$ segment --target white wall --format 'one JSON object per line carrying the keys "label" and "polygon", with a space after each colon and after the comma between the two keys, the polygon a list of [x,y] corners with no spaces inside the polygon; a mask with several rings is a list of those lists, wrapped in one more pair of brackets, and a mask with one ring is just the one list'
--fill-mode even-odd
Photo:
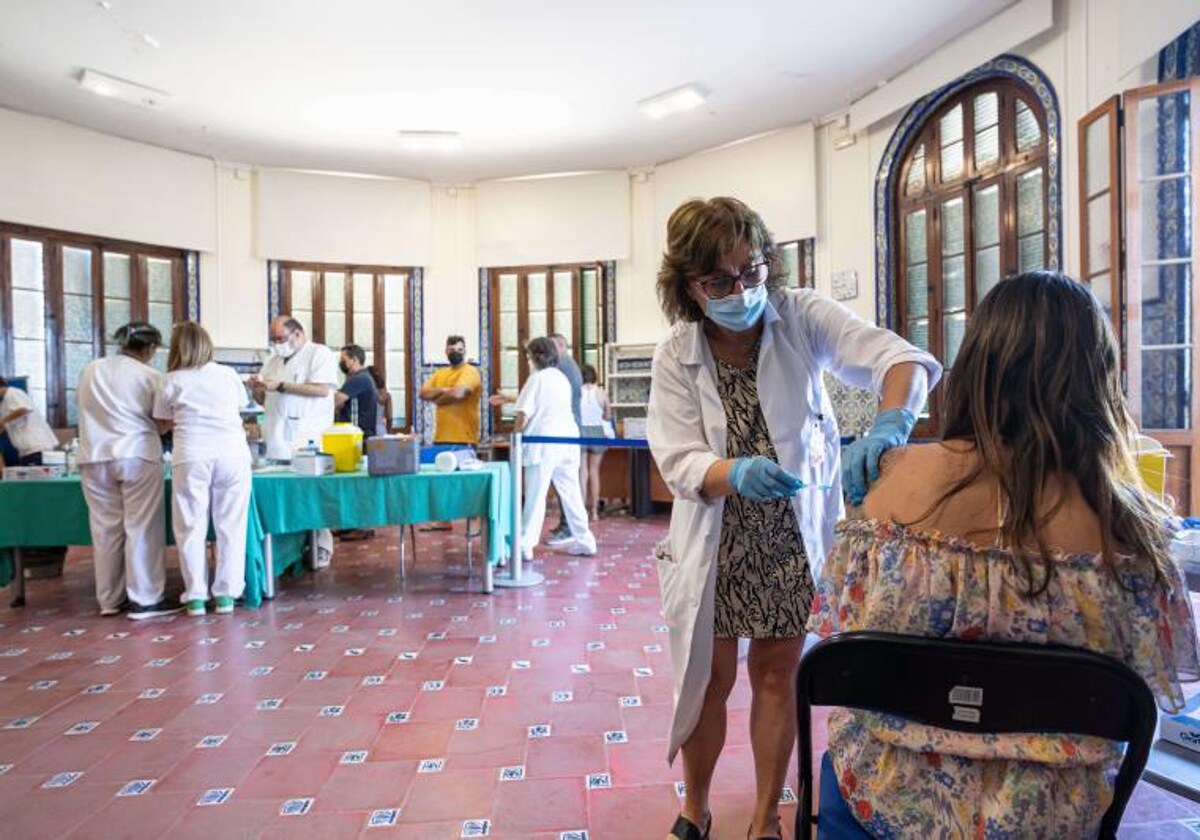
{"label": "white wall", "polygon": [[187,249],[212,250],[216,241],[214,164],[206,159],[126,140],[48,119],[0,108],[0,220],[41,227]]}
{"label": "white wall", "polygon": [[308,173],[285,170],[261,169],[256,172],[256,254],[262,258],[298,261],[335,262],[389,266],[426,265],[430,260],[431,222],[431,189],[428,182],[386,178],[369,178]]}
{"label": "white wall", "polygon": [[489,267],[515,266],[556,262],[578,262],[627,258],[630,252],[630,200],[628,178],[625,172],[601,172],[553,177],[485,181],[477,184],[477,265]]}
{"label": "white wall", "polygon": [[424,359],[426,363],[444,362],[444,338],[451,334],[464,335],[469,358],[477,359],[480,352],[479,321],[478,268],[475,257],[476,191],[468,187],[435,188],[432,193],[433,238],[430,261],[425,272],[424,297]]}
{"label": "white wall", "polygon": [[617,335],[615,340],[621,343],[655,343],[666,335],[668,327],[657,302],[655,284],[661,253],[659,242],[660,237],[655,214],[656,174],[641,173],[630,178],[631,234],[631,258],[616,262],[616,313]]}
{"label": "white wall", "polygon": [[215,171],[217,202],[216,213],[217,251],[201,253],[201,320],[219,348],[265,348],[268,313],[266,261],[255,256],[253,246],[254,216],[253,175],[248,167],[217,166]]}

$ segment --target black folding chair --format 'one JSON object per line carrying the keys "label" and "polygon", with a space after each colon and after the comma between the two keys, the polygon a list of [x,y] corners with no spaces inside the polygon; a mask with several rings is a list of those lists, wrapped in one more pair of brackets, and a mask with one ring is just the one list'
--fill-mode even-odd
{"label": "black folding chair", "polygon": [[817,821],[813,816],[811,706],[839,706],[895,715],[912,721],[954,731],[980,733],[1053,732],[1090,735],[1128,743],[1116,780],[1113,799],[1100,824],[1100,838],[1114,838],[1124,810],[1147,759],[1157,723],[1157,708],[1151,691],[1141,677],[1118,660],[1091,652],[1058,646],[943,640],[875,632],[849,632],[821,641],[802,657],[797,676],[797,708],[800,804],[795,821],[795,837],[808,840]]}

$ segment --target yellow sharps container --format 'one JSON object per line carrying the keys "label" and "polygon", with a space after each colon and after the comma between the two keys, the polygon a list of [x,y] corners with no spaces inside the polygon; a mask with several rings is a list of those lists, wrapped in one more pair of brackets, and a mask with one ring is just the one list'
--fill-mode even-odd
{"label": "yellow sharps container", "polygon": [[353,472],[357,470],[363,451],[363,434],[360,428],[350,423],[336,423],[322,435],[322,451],[333,457],[335,472]]}

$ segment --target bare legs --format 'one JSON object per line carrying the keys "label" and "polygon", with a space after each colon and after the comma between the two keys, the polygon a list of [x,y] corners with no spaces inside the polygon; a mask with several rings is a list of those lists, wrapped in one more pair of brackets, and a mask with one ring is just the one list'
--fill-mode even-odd
{"label": "bare legs", "polygon": [[580,468],[580,486],[585,498],[585,502],[592,520],[599,520],[598,509],[600,497],[600,466],[604,453],[590,453],[585,450],[581,455]]}
{"label": "bare legs", "polygon": [[[795,741],[795,677],[803,638],[798,638],[751,640],[748,664],[752,692],[750,726],[751,742],[755,761],[756,801],[749,837],[780,836],[777,808]],[[703,830],[709,818],[709,792],[716,763],[724,746],[726,730],[726,701],[736,681],[737,671],[737,640],[717,638],[714,642],[712,672],[698,724],[681,748],[686,791],[682,814]]]}

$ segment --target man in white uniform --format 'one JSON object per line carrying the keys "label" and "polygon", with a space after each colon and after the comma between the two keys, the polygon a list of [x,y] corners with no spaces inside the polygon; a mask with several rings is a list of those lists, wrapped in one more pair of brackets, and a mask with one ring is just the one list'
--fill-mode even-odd
{"label": "man in white uniform", "polygon": [[11,385],[0,376],[0,433],[6,433],[17,452],[19,465],[36,465],[41,463],[41,452],[57,448],[57,438],[48,423],[35,409],[27,394],[22,390]]}
{"label": "man in white uniform", "polygon": [[[290,459],[294,451],[312,442],[319,446],[323,433],[334,423],[334,397],[338,376],[337,357],[328,347],[308,340],[302,323],[288,315],[278,315],[269,325],[270,357],[263,365],[259,374],[250,378],[255,400],[264,406],[266,452],[267,458]],[[316,568],[327,566],[333,551],[333,539],[330,530],[318,531]]]}

